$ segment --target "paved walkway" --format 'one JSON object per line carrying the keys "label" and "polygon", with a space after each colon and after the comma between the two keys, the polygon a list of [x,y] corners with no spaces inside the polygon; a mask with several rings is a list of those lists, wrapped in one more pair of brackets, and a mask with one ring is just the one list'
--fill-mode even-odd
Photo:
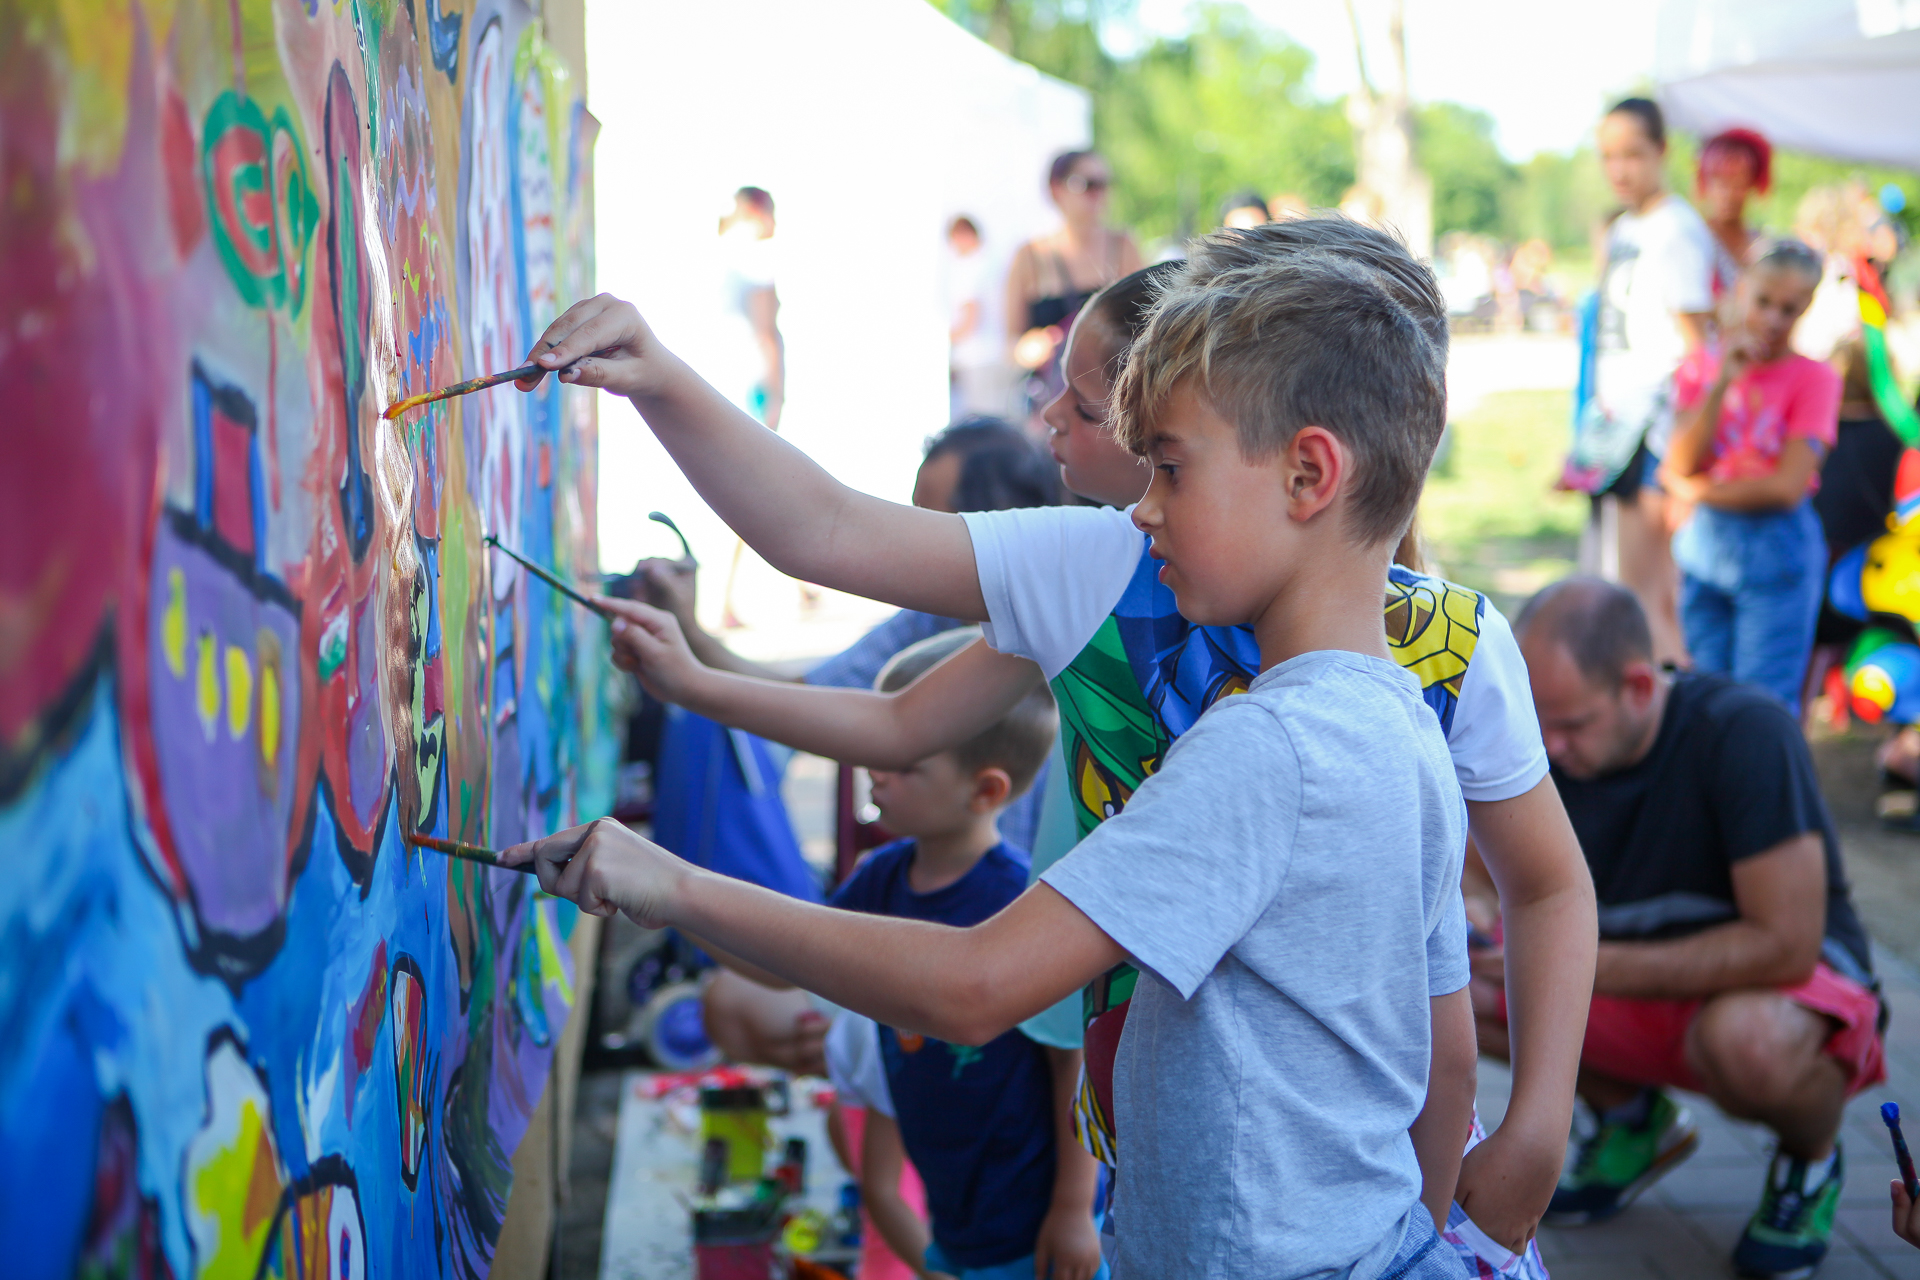
{"label": "paved walkway", "polygon": [[[1732,1275],[1729,1254],[1757,1202],[1770,1148],[1770,1135],[1760,1127],[1729,1120],[1704,1098],[1685,1095],[1703,1136],[1698,1152],[1613,1221],[1595,1226],[1542,1230],[1540,1247],[1555,1280],[1718,1280]],[[1888,1277],[1920,1279],[1920,1251],[1899,1240],[1890,1230],[1887,1185],[1894,1172],[1890,1143],[1876,1110],[1883,1101],[1900,1101],[1904,1113],[1920,1121],[1920,973],[1883,949],[1876,953],[1892,1009],[1888,1041],[1889,1081],[1855,1099],[1848,1109],[1842,1135],[1849,1176],[1831,1253],[1817,1274],[1820,1280],[1884,1280]],[[1505,1110],[1510,1077],[1501,1064],[1483,1061],[1480,1076],[1480,1108],[1490,1127]]]}

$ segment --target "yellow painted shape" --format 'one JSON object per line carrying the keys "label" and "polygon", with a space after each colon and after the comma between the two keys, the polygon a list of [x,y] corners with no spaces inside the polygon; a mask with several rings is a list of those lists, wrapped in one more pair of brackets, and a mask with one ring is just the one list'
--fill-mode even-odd
{"label": "yellow painted shape", "polygon": [[196,671],[196,707],[205,733],[209,740],[213,737],[221,706],[221,693],[217,663],[217,643],[210,632],[204,632],[198,637]]}
{"label": "yellow painted shape", "polygon": [[192,1178],[192,1194],[197,1211],[219,1223],[219,1241],[209,1257],[202,1260],[197,1280],[253,1280],[263,1252],[280,1190],[276,1153],[262,1116],[253,1099],[242,1100],[235,1143],[211,1156]]}
{"label": "yellow painted shape", "polygon": [[541,967],[546,985],[558,987],[564,999],[571,1005],[573,998],[573,989],[560,954],[553,920],[551,903],[541,903],[534,914],[537,922],[537,942]]}
{"label": "yellow painted shape", "polygon": [[280,679],[277,665],[263,661],[260,673],[259,702],[259,739],[263,766],[271,773],[276,766],[281,732],[281,706]]}
{"label": "yellow painted shape", "polygon": [[1885,328],[1888,316],[1876,297],[1863,291],[1858,296],[1860,314],[1864,325],[1875,328]]}
{"label": "yellow painted shape", "polygon": [[101,176],[116,168],[124,142],[128,116],[128,92],[136,25],[130,0],[57,0],[68,65],[67,108],[62,117],[60,144],[62,159],[78,161],[91,176]]}
{"label": "yellow painted shape", "polygon": [[251,722],[253,703],[253,675],[251,662],[245,650],[236,645],[228,645],[225,651],[225,669],[227,685],[227,726],[232,737],[237,740],[245,734]]}
{"label": "yellow painted shape", "polygon": [[161,618],[161,638],[163,652],[169,669],[176,678],[184,678],[186,671],[186,653],[188,634],[188,621],[183,570],[176,567],[169,571],[167,582],[167,602]]}

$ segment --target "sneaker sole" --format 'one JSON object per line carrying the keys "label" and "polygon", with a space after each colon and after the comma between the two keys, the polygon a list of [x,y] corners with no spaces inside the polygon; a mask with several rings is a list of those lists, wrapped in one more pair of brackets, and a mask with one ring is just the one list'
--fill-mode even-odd
{"label": "sneaker sole", "polygon": [[1736,1269],[1736,1274],[1746,1280],[1811,1280],[1818,1270],[1820,1263],[1790,1271],[1767,1271]]}
{"label": "sneaker sole", "polygon": [[[1645,1173],[1627,1185],[1613,1205],[1604,1211],[1595,1211],[1544,1215],[1542,1221],[1548,1225],[1557,1226],[1591,1225],[1606,1221],[1626,1209],[1642,1194],[1692,1155],[1698,1148],[1700,1141],[1698,1129],[1691,1126],[1683,1137],[1659,1155]],[[1790,1280],[1784,1276],[1779,1280]]]}

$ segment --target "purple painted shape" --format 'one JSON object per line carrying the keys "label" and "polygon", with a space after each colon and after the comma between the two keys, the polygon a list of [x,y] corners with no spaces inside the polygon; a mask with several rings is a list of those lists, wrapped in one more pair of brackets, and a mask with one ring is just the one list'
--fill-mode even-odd
{"label": "purple painted shape", "polygon": [[376,615],[372,599],[360,603],[355,621],[354,688],[350,691],[346,748],[351,804],[363,827],[370,828],[374,824],[390,772],[378,685],[380,657]]}
{"label": "purple painted shape", "polygon": [[[174,852],[189,884],[193,910],[203,930],[243,939],[257,934],[277,922],[286,905],[296,746],[301,716],[298,619],[284,604],[261,598],[207,550],[183,539],[163,520],[156,532],[149,606],[150,726]],[[248,708],[240,735],[231,733],[228,649],[246,654]],[[273,665],[278,703],[276,746],[269,762],[261,740],[263,662]],[[209,727],[201,709],[202,646],[210,645],[219,705]]]}

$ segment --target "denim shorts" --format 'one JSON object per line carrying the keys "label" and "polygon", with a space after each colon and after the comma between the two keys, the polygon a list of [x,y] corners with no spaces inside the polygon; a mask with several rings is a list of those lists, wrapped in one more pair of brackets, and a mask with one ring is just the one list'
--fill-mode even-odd
{"label": "denim shorts", "polygon": [[1425,1208],[1417,1203],[1408,1215],[1408,1227],[1400,1247],[1379,1273],[1377,1280],[1464,1280],[1468,1273],[1456,1249],[1441,1238]]}

